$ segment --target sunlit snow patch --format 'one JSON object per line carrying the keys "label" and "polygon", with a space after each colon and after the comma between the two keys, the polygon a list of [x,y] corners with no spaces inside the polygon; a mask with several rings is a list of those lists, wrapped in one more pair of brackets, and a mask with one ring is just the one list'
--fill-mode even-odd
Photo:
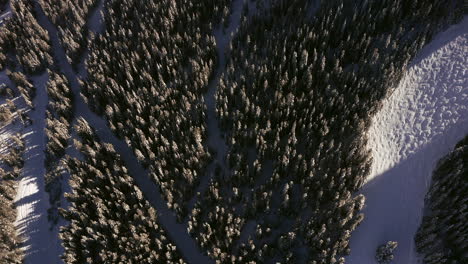
{"label": "sunlit snow patch", "polygon": [[389,240],[397,241],[399,245],[395,252],[394,263],[410,264],[418,263],[413,241],[414,235],[421,221],[425,195],[430,183],[432,172],[438,160],[450,151],[458,141],[468,133],[468,65],[467,61],[468,37],[468,16],[462,22],[437,35],[432,42],[423,49],[412,63],[396,90],[383,102],[383,107],[375,117],[368,133],[369,147],[372,151],[373,163],[370,175],[362,191],[367,196],[367,205],[364,211],[365,219],[351,237],[351,254],[347,259],[347,263],[354,264],[374,263],[375,248]]}

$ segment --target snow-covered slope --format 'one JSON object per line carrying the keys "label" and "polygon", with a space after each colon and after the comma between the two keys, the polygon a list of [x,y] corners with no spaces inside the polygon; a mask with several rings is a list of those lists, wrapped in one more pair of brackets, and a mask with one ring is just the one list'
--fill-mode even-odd
{"label": "snow-covered slope", "polygon": [[105,26],[104,23],[104,8],[105,2],[104,0],[100,0],[97,5],[95,9],[93,10],[92,11],[88,19],[87,24],[89,30],[95,34],[99,34],[103,32]]}
{"label": "snow-covered slope", "polygon": [[351,237],[351,254],[347,259],[348,264],[366,264],[375,263],[374,257],[377,246],[389,240],[397,241],[399,245],[395,252],[394,263],[405,264],[418,263],[414,247],[413,237],[421,221],[425,195],[431,180],[432,172],[438,160],[450,151],[458,141],[468,133],[468,60],[467,56],[468,46],[468,16],[462,22],[437,35],[432,42],[423,49],[412,63],[396,90],[383,103],[383,107],[373,119],[373,123],[368,133],[369,147],[372,151],[373,163],[370,175],[362,191],[367,196],[367,205],[364,211],[365,219]]}
{"label": "snow-covered slope", "polygon": [[49,208],[48,195],[45,191],[45,182],[44,151],[46,143],[45,134],[45,112],[48,99],[47,98],[46,85],[48,78],[47,73],[44,73],[39,76],[32,76],[33,83],[36,89],[36,96],[33,101],[35,108],[28,114],[33,122],[30,126],[26,127],[23,134],[26,149],[23,157],[25,162],[18,185],[17,194],[15,201],[17,208],[17,217],[16,222],[20,235],[25,238],[25,242],[23,246],[25,253],[24,263],[57,263],[59,257],[53,248],[51,243],[55,238],[50,231],[47,216],[47,209]]}

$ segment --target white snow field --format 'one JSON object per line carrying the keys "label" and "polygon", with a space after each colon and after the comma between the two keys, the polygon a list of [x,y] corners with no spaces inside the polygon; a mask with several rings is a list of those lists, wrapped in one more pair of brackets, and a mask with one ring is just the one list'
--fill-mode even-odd
{"label": "white snow field", "polygon": [[435,36],[434,40],[422,49],[409,68],[398,87],[383,103],[383,108],[373,118],[373,122],[368,133],[369,147],[372,151],[373,163],[369,177],[361,192],[368,198],[364,209],[365,219],[352,235],[350,244],[352,252],[346,261],[350,264],[376,264],[374,259],[376,248],[389,240],[398,241],[398,245],[393,263],[404,264],[419,263],[413,239],[422,218],[425,195],[430,185],[432,173],[439,159],[453,149],[454,145],[468,133],[468,16],[462,22]]}
{"label": "white snow field", "polygon": [[45,182],[44,151],[46,143],[45,134],[45,112],[48,100],[46,89],[46,85],[48,78],[47,72],[37,76],[32,76],[31,78],[36,89],[36,95],[33,101],[35,107],[29,114],[32,121],[32,125],[26,127],[23,131],[23,138],[25,145],[25,151],[23,155],[24,161],[24,165],[18,185],[17,194],[15,200],[15,204],[17,208],[17,218],[15,224],[19,233],[25,240],[23,247],[25,253],[24,264],[37,263],[57,263],[59,258],[54,249],[51,242],[55,239],[50,230],[48,221],[47,210],[49,208],[48,195],[45,191]]}

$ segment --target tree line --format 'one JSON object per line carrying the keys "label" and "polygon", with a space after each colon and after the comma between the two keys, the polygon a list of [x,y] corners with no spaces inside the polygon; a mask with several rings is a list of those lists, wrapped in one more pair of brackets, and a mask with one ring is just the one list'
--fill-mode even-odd
{"label": "tree line", "polygon": [[160,187],[169,207],[174,210],[180,219],[187,215],[185,204],[192,196],[195,188],[211,155],[205,145],[206,137],[205,107],[202,94],[207,88],[208,82],[215,65],[216,57],[214,38],[212,34],[213,23],[222,19],[227,14],[223,11],[229,1],[181,1],[154,1],[112,0],[106,4],[105,32],[98,37],[91,47],[89,59],[87,63],[88,77],[83,92],[95,110],[106,117],[110,127],[116,135],[125,140],[143,165],[149,169],[152,178]]}
{"label": "tree line", "polygon": [[468,192],[468,134],[464,139],[459,142],[451,152],[439,161],[437,166],[433,173],[431,185],[425,199],[425,213],[421,224],[415,236],[416,250],[424,256],[423,263],[427,264],[444,263],[464,263],[468,262],[468,224],[466,220],[468,212],[466,195]]}
{"label": "tree line", "polygon": [[75,128],[81,141],[75,140],[76,147],[84,154],[84,160],[69,158],[67,163],[71,174],[70,185],[74,191],[66,195],[70,205],[68,210],[61,210],[63,217],[71,223],[64,227],[60,234],[65,250],[63,257],[65,263],[177,263],[185,263],[175,246],[169,240],[165,231],[158,223],[156,211],[152,208],[134,182],[132,177],[128,175],[127,169],[111,144],[101,142],[91,127],[83,119],[79,119]]}
{"label": "tree line", "polygon": [[[187,219],[187,230],[207,254],[218,263],[267,263],[273,261],[288,263],[343,263],[350,250],[349,237],[365,216],[361,212],[366,198],[355,194],[363,184],[371,163],[365,135],[371,116],[380,108],[382,100],[397,85],[405,68],[421,47],[430,40],[433,34],[462,17],[462,1],[397,0],[326,1],[316,11],[311,1],[301,0],[258,1],[254,14],[251,3],[245,2],[239,31],[230,44],[227,65],[218,65],[213,32],[215,24],[227,25],[232,6],[231,0],[169,1],[108,0],[106,4],[105,30],[90,46],[83,93],[92,109],[106,118],[112,131],[127,143],[161,189],[165,199],[180,221]],[[9,69],[8,75],[30,107],[36,91],[26,76],[49,69],[47,121],[47,148],[48,188],[52,201],[61,195],[58,186],[64,167],[71,175],[70,208],[61,213],[70,222],[61,232],[65,253],[63,258],[66,263],[184,263],[179,253],[158,223],[157,215],[137,188],[119,156],[111,145],[101,142],[85,121],[78,120],[76,146],[84,156],[83,160],[65,157],[65,149],[70,140],[73,100],[68,81],[57,69],[53,69],[48,33],[37,24],[32,1],[15,0],[11,2],[14,15],[0,30],[0,70]],[[227,171],[218,166],[206,192],[199,194],[194,208],[189,213],[187,205],[214,154],[207,146],[206,108],[203,96],[217,66],[223,73],[216,95],[217,114],[228,148]],[[70,61],[75,62],[85,47],[86,19],[97,1],[63,2],[56,5],[47,0],[41,0],[45,13],[59,28],[59,35]],[[461,215],[445,216],[443,224],[451,228],[448,235],[431,229],[417,238],[421,250],[427,250],[430,240],[422,237],[431,232],[431,239],[440,236],[463,240],[462,225],[456,224]],[[11,117],[14,110],[6,106],[0,109],[0,119]],[[246,239],[239,241],[250,223],[255,227]],[[432,256],[433,260],[451,259],[454,255]],[[451,249],[439,251],[447,254],[460,251]],[[0,92],[9,94],[13,92],[0,86]],[[6,252],[15,254],[13,242]],[[19,155],[11,162],[20,162]]]}
{"label": "tree line", "polygon": [[0,70],[2,70],[8,65],[11,67],[21,66],[25,73],[31,74],[41,72],[54,63],[50,51],[49,38],[47,31],[40,26],[34,16],[33,1],[15,0],[11,0],[10,4],[12,8],[13,15],[5,25],[0,28]]}
{"label": "tree line", "polygon": [[46,14],[57,27],[60,39],[70,63],[76,65],[79,61],[83,52],[87,47],[88,26],[86,21],[87,21],[91,12],[98,4],[99,0],[73,1],[63,1],[41,0],[38,1]]}
{"label": "tree line", "polygon": [[[311,16],[311,1],[273,1],[268,8],[258,9],[256,14],[247,15],[249,8],[245,5],[241,28],[231,44],[231,52],[216,94],[217,111],[229,150],[227,158],[229,169],[227,174],[216,177],[202,201],[195,208],[189,224],[197,230],[194,235],[213,258],[221,262],[230,262],[234,257],[239,263],[279,261],[286,263],[344,263],[346,255],[350,252],[349,239],[352,232],[365,216],[360,211],[364,205],[365,197],[353,195],[362,185],[369,171],[371,158],[366,146],[365,133],[369,126],[370,118],[380,107],[382,99],[397,85],[405,68],[416,53],[441,28],[460,19],[460,11],[444,1],[329,1],[321,3],[316,13]],[[249,221],[255,221],[257,228],[249,240],[239,247],[234,242]],[[242,219],[232,229],[230,221],[238,218]],[[461,1],[450,3],[462,7]]]}
{"label": "tree line", "polygon": [[64,176],[67,172],[66,167],[66,159],[65,157],[66,149],[71,143],[72,124],[74,116],[73,103],[73,96],[69,82],[64,74],[52,70],[48,70],[49,79],[46,86],[48,97],[48,102],[46,112],[46,138],[45,163],[46,173],[45,178],[46,186],[46,190],[49,194],[49,201],[51,206],[48,210],[49,219],[55,224],[59,219],[58,209],[61,205],[61,198],[63,194],[63,186]]}
{"label": "tree line", "polygon": [[[17,192],[17,182],[20,176],[24,163],[23,155],[25,148],[24,141],[20,133],[13,133],[9,134],[1,135],[0,148],[0,243],[0,263],[21,264],[24,253],[20,247],[23,240],[16,230],[15,223],[17,215],[14,202]],[[0,126],[2,130],[15,132],[22,122],[24,115],[23,111],[17,107],[17,100],[13,100],[18,94],[18,90],[4,83],[0,83]]]}

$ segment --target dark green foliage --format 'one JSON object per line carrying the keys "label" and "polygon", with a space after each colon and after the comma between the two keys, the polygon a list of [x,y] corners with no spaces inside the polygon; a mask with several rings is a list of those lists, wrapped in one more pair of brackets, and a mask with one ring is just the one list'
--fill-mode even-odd
{"label": "dark green foliage", "polygon": [[88,31],[86,23],[88,17],[91,11],[97,4],[100,0],[72,1],[39,0],[39,2],[46,14],[57,27],[63,46],[70,61],[74,63],[77,63],[86,45],[86,39]]}
{"label": "dark green foliage", "polygon": [[16,86],[26,103],[29,107],[32,107],[32,101],[35,96],[36,91],[34,86],[27,78],[23,73],[19,72],[11,72],[7,69],[7,74],[10,79]]}
{"label": "dark green foliage", "polygon": [[375,255],[376,261],[380,264],[387,264],[391,263],[394,258],[394,256],[393,252],[396,248],[398,245],[398,243],[394,241],[388,241],[387,243],[378,247],[376,253],[376,257]]}
{"label": "dark green foliage", "polygon": [[9,0],[0,0],[0,11],[4,10],[5,7],[8,1]]}
{"label": "dark green foliage", "polygon": [[[105,29],[102,35],[88,38],[86,20],[98,0],[64,1],[39,0],[45,12],[57,28],[69,60],[76,64],[87,44],[91,44],[83,93],[92,109],[107,118],[109,126],[117,136],[125,140],[159,186],[169,207],[177,214],[179,220],[188,220],[187,230],[210,257],[220,263],[345,263],[350,235],[364,217],[360,212],[365,202],[365,197],[353,195],[363,184],[371,163],[365,136],[370,118],[380,107],[381,101],[399,81],[407,64],[436,31],[461,17],[461,1],[400,0],[322,1],[316,13],[311,14],[315,1],[295,0],[256,0],[257,13],[245,9],[241,27],[229,47],[227,65],[218,65],[223,72],[216,96],[216,110],[228,149],[225,166],[218,165],[207,191],[198,195],[194,209],[188,213],[187,201],[193,197],[213,153],[207,149],[206,107],[203,96],[217,63],[213,25],[229,25],[230,0],[187,1],[183,0],[105,0]],[[109,144],[101,143],[87,123],[80,119],[76,131],[82,141],[75,144],[84,155],[84,160],[63,158],[70,141],[70,126],[73,119],[72,95],[67,79],[59,72],[49,72],[47,123],[47,189],[60,189],[60,179],[67,169],[71,174],[72,193],[68,197],[72,207],[62,215],[71,222],[61,232],[65,251],[65,263],[179,263],[183,261],[158,222],[157,216],[134,183],[119,156]],[[36,23],[31,0],[12,0],[14,17],[0,29],[0,69],[6,65],[15,73],[7,73],[30,106],[35,90],[23,73],[38,73],[52,64],[48,34]],[[19,174],[18,151],[4,162],[16,168],[2,172],[8,180]],[[61,192],[50,192],[52,207],[57,207]],[[444,223],[450,231],[459,227],[449,225],[460,216],[451,216]],[[6,184],[0,191],[11,198],[14,193]],[[253,223],[254,231],[241,241],[248,225]],[[463,236],[449,233],[449,237],[459,241]],[[0,111],[6,121],[10,113],[4,109]]]}
{"label": "dark green foliage", "polygon": [[19,135],[14,135],[16,136],[12,136],[4,142],[2,142],[2,148],[7,148],[7,153],[5,154],[0,154],[0,158],[1,160],[0,164],[4,164],[11,168],[15,168],[20,169],[23,167],[24,162],[22,156],[25,147],[23,142]]}
{"label": "dark green foliage", "polygon": [[[245,256],[239,262],[255,261],[260,262],[276,261],[287,262],[304,257],[296,248],[300,246],[306,248],[309,263],[333,263],[349,253],[348,241],[351,233],[364,217],[359,212],[364,203],[363,197],[352,197],[363,183],[371,164],[370,154],[366,149],[365,133],[371,116],[379,109],[381,101],[399,81],[405,67],[436,30],[449,21],[451,7],[443,1],[413,1],[418,11],[408,13],[408,1],[324,1],[313,18],[309,17],[310,1],[274,1],[269,9],[259,11],[250,21],[246,18],[232,44],[232,50],[217,92],[217,111],[229,148],[228,158],[230,172],[216,179],[213,185],[220,196],[215,198],[211,189],[193,212],[190,223],[195,229],[194,235],[208,252],[222,251],[215,258],[224,262],[235,252],[236,245],[222,239],[226,231],[218,220],[232,215],[242,220],[232,233],[237,235],[249,218],[257,220],[262,234],[268,229],[277,231],[263,237],[251,237],[253,246],[243,245],[237,256]],[[280,240],[291,232],[295,233],[291,250],[276,250]],[[216,213],[214,208],[222,205],[230,208]],[[238,190],[239,202],[233,202],[234,189]],[[272,255],[256,254],[264,249]]]}
{"label": "dark green foliage", "polygon": [[83,142],[78,145],[85,157],[84,161],[69,159],[68,163],[71,176],[70,184],[73,190],[67,197],[71,204],[69,211],[63,211],[64,217],[71,223],[62,229],[61,236],[65,250],[63,258],[66,263],[132,263],[136,264],[145,263],[185,263],[180,257],[174,245],[170,243],[165,232],[158,224],[156,212],[145,199],[140,191],[133,182],[133,178],[127,174],[127,170],[119,156],[110,144],[100,142],[92,130],[84,120],[80,119],[76,129]]}
{"label": "dark green foliage", "polygon": [[24,150],[24,142],[17,136],[13,136],[9,138],[4,138],[0,144],[0,149],[7,152],[0,154],[0,263],[17,264],[22,264],[23,252],[20,248],[21,244],[21,239],[18,235],[14,223],[16,219],[16,209],[13,202],[16,195],[16,180],[19,176],[23,163],[22,155]]}
{"label": "dark green foliage", "polygon": [[12,114],[10,108],[5,105],[1,105],[0,108],[0,126],[4,126],[5,124],[10,122],[12,117]]}
{"label": "dark green foliage", "polygon": [[[17,264],[22,264],[23,252],[20,248],[21,243],[21,239],[18,235],[14,223],[16,219],[16,209],[13,202],[16,195],[16,179],[19,175],[22,162],[22,151],[24,147],[18,138],[7,141],[13,144],[20,143],[19,147],[15,145],[11,145],[7,153],[0,155],[0,263]],[[0,143],[0,149],[4,148],[5,141]]]}
{"label": "dark green foliage", "polygon": [[46,134],[47,140],[45,166],[46,164],[46,190],[49,194],[49,199],[51,206],[49,209],[49,218],[56,222],[59,216],[57,211],[60,205],[61,199],[60,199],[63,192],[62,185],[65,163],[64,155],[67,147],[70,142],[71,124],[73,117],[73,95],[68,81],[64,75],[48,70],[49,78],[47,85],[48,103],[46,114]]}
{"label": "dark green foliage", "polygon": [[466,193],[468,193],[468,135],[464,140],[460,141],[452,152],[440,160],[433,174],[431,186],[425,200],[425,215],[421,224],[415,237],[416,247],[417,251],[424,256],[423,263],[428,264],[445,263],[449,264],[456,263],[468,263],[468,223],[467,218],[468,214]]}
{"label": "dark green foliage", "polygon": [[14,91],[9,87],[6,84],[2,83],[0,85],[0,97],[4,97],[8,99],[11,99],[14,95]]}
{"label": "dark green foliage", "polygon": [[[23,253],[20,248],[21,240],[18,236],[14,224],[16,217],[16,210],[14,206],[13,201],[15,190],[15,181],[11,180],[4,180],[0,179],[0,249],[0,263],[17,264],[22,264]],[[2,176],[2,172],[0,167],[0,177]]]}
{"label": "dark green foliage", "polygon": [[174,209],[180,218],[186,215],[184,204],[191,198],[210,156],[204,144],[206,136],[204,105],[202,96],[214,67],[216,58],[214,38],[212,34],[212,21],[218,21],[222,15],[222,11],[229,1],[194,1],[170,0],[158,1],[112,0],[107,2],[106,30],[102,36],[98,37],[91,50],[88,68],[89,77],[84,92],[90,103],[96,111],[105,115],[109,121],[109,126],[118,136],[125,139],[132,148],[138,158],[150,171],[152,179],[159,184],[170,208]]}
{"label": "dark green foliage", "polygon": [[6,54],[15,51],[16,59],[27,73],[37,73],[42,71],[52,64],[52,58],[50,55],[49,37],[46,31],[40,27],[33,15],[33,1],[21,0],[11,0],[10,3],[12,7],[13,16],[5,26],[0,27],[0,54],[3,54],[0,57],[0,68],[3,68],[6,58]]}
{"label": "dark green foliage", "polygon": [[47,91],[49,100],[47,110],[47,122],[46,126],[47,144],[47,155],[46,164],[49,164],[61,158],[65,153],[65,149],[68,142],[67,142],[70,137],[70,123],[73,117],[72,94],[68,81],[64,75],[49,71],[49,80],[47,84]]}

